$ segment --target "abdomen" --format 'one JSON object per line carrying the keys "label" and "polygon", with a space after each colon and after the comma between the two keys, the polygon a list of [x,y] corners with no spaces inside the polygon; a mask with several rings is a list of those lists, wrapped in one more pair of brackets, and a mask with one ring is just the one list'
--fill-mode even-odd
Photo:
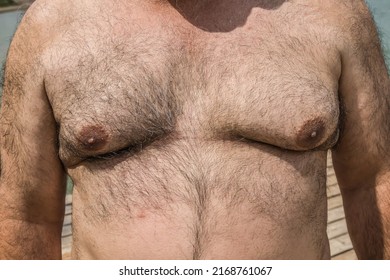
{"label": "abdomen", "polygon": [[325,178],[326,152],[298,152],[284,151],[264,144],[233,141],[183,140],[167,142],[163,147],[150,145],[138,154],[118,159],[87,162],[73,170],[69,170],[75,182],[74,199],[74,256],[81,258],[116,259],[276,259],[322,258],[328,247],[326,235],[326,189]]}

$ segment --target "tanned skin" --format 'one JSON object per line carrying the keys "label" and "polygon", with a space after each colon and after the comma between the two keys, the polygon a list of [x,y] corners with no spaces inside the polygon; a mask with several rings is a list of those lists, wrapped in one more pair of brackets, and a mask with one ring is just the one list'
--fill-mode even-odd
{"label": "tanned skin", "polygon": [[343,198],[348,228],[359,259],[390,259],[390,83],[375,25],[363,0],[329,1],[314,0],[272,1],[261,0],[179,1],[132,0],[102,1],[37,0],[26,13],[11,44],[6,64],[1,113],[0,259],[61,259],[61,231],[64,214],[66,173],[74,180],[73,205],[73,242],[72,257],[76,259],[330,259],[327,233],[326,160],[330,149]]}

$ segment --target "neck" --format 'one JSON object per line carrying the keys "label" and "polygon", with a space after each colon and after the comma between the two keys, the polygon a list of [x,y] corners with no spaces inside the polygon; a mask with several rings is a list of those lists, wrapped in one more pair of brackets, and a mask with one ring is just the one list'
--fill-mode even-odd
{"label": "neck", "polygon": [[244,25],[248,18],[254,8],[266,10],[271,10],[278,9],[283,3],[289,0],[209,0],[165,0],[183,16],[187,20],[192,24],[203,30],[211,32],[227,32]]}

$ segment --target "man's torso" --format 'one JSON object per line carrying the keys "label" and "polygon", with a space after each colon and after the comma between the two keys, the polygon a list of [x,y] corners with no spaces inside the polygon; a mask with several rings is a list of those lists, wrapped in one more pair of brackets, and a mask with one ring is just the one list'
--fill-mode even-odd
{"label": "man's torso", "polygon": [[58,124],[60,157],[74,182],[73,204],[74,258],[197,259],[329,258],[329,247],[326,232],[326,151],[337,141],[339,116],[338,81],[340,74],[340,59],[334,42],[336,35],[321,9],[301,1],[277,4],[273,7],[258,1],[239,8],[234,0],[225,5],[226,13],[215,5],[189,13],[185,7],[176,9],[169,3],[162,4],[145,1],[129,1],[123,7],[108,1],[93,7],[73,7],[73,16],[59,27],[58,35],[44,52],[47,71],[44,84]]}

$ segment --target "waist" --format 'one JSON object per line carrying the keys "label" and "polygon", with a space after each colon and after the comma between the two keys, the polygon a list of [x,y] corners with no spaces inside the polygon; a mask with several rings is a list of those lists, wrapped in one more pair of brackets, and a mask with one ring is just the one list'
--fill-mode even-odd
{"label": "waist", "polygon": [[[106,221],[100,221],[93,217],[85,217],[87,206],[82,204],[74,209],[74,243],[73,258],[90,259],[314,259],[329,258],[329,250],[326,232],[326,198],[310,213],[302,213],[302,217],[296,216],[302,209],[292,209],[292,214],[276,220],[266,214],[254,213],[251,205],[245,202],[235,206],[221,205],[219,201],[211,204],[209,208],[201,213],[196,213],[188,205],[172,204],[163,209],[157,210],[135,209],[130,213],[125,209],[110,209],[117,214]],[[272,207],[268,210],[278,212],[277,208]],[[310,222],[307,215],[312,215]]]}

